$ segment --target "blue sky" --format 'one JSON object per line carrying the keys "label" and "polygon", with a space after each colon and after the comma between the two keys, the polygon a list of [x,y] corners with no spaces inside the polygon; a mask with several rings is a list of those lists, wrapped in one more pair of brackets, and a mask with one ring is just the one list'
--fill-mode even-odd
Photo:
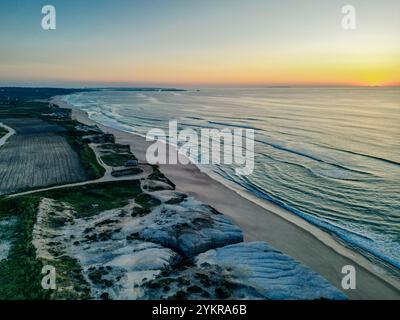
{"label": "blue sky", "polygon": [[[251,0],[247,1],[229,0],[179,0],[145,0],[141,1],[113,0],[82,1],[72,0],[39,1],[1,0],[0,5],[0,84],[44,84],[75,85],[118,84],[202,85],[247,85],[313,83],[345,83],[385,84],[400,81],[395,74],[399,74],[400,48],[400,0],[355,0],[350,2],[357,8],[358,25],[356,30],[349,32],[341,28],[341,8],[348,1],[282,0]],[[41,7],[46,4],[55,5],[57,12],[57,30],[44,32],[41,27]]]}

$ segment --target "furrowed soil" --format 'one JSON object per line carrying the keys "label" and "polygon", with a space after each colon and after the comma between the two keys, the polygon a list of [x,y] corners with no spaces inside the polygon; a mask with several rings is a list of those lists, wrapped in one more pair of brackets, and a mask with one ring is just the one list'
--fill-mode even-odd
{"label": "furrowed soil", "polygon": [[4,194],[8,194],[40,187],[62,184],[86,180],[87,176],[80,162],[77,154],[64,137],[60,134],[64,132],[64,128],[58,125],[50,124],[40,119],[34,118],[6,118],[1,121],[16,130],[16,134],[7,141],[0,149],[0,195]]}

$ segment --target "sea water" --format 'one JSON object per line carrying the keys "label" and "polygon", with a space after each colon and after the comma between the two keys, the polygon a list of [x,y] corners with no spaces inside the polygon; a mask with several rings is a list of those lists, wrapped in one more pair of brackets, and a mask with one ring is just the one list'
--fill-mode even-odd
{"label": "sea water", "polygon": [[127,131],[145,135],[149,129],[158,128],[168,131],[168,120],[177,120],[181,129],[188,128],[199,130],[203,128],[250,128],[255,130],[255,170],[250,176],[239,176],[235,174],[235,167],[228,165],[211,165],[207,168],[238,187],[246,189],[258,197],[275,202],[311,223],[333,234],[345,243],[371,258],[384,262],[396,272],[400,270],[400,88],[284,88],[236,89],[209,89],[178,91],[123,91],[110,89],[76,94],[66,97],[67,101],[75,107],[88,112],[92,119],[106,125]]}

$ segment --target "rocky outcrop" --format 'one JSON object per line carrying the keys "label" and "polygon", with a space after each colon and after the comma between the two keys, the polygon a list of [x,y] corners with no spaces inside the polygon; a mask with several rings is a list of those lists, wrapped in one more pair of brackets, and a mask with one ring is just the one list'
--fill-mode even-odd
{"label": "rocky outcrop", "polygon": [[157,208],[143,219],[138,227],[138,234],[140,238],[153,242],[158,243],[166,247],[170,248],[184,256],[190,257],[207,250],[243,241],[243,236],[242,231],[225,216],[210,207],[191,198],[187,198],[178,204],[165,204]]}
{"label": "rocky outcrop", "polygon": [[346,299],[346,296],[319,275],[291,258],[274,249],[264,242],[254,242],[242,243],[217,248],[200,254],[193,259],[193,264],[170,270],[165,270],[154,279],[143,283],[143,298],[148,299],[252,299],[283,300],[300,300],[328,299],[339,300]]}
{"label": "rocky outcrop", "polygon": [[290,257],[276,250],[264,242],[252,242],[232,245],[208,251],[199,255],[195,259],[196,267],[218,266],[222,269],[227,278],[232,282],[243,287],[245,291],[256,292],[261,298],[277,300],[298,299],[346,299],[345,295],[317,273],[299,263]]}
{"label": "rocky outcrop", "polygon": [[[123,207],[103,211],[91,216],[80,215],[67,203],[45,198],[41,201],[33,234],[33,242],[39,259],[55,265],[65,280],[58,287],[57,298],[71,297],[75,298],[116,299],[322,299],[345,299],[344,295],[319,275],[263,242],[243,243],[243,232],[225,216],[211,207],[184,194],[173,191],[167,181],[156,179],[158,191],[139,193]],[[142,190],[146,190],[147,180],[143,179],[141,184]],[[71,266],[75,272],[70,272]]]}

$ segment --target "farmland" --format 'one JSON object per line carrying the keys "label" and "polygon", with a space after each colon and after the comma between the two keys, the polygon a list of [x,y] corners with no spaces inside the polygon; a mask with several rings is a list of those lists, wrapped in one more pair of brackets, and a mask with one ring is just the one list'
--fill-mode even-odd
{"label": "farmland", "polygon": [[85,180],[87,176],[79,161],[79,156],[73,149],[62,134],[66,130],[58,125],[50,124],[40,119],[26,118],[6,118],[1,121],[16,130],[16,135],[10,138],[10,140],[0,148],[0,194],[8,194],[16,192],[40,187],[67,183]]}

